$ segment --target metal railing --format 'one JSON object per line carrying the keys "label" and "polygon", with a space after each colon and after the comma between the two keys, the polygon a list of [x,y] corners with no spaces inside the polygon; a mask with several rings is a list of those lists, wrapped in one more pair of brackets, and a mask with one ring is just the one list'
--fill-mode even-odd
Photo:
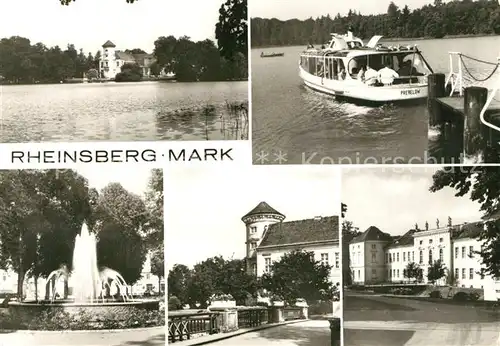
{"label": "metal railing", "polygon": [[244,328],[255,327],[263,324],[267,324],[270,321],[268,308],[264,307],[246,307],[242,308],[238,308],[238,328]]}
{"label": "metal railing", "polygon": [[218,332],[217,319],[218,313],[208,312],[204,312],[200,313],[176,313],[168,316],[168,341],[172,343],[178,341],[189,340],[193,335],[200,334],[213,334]]}

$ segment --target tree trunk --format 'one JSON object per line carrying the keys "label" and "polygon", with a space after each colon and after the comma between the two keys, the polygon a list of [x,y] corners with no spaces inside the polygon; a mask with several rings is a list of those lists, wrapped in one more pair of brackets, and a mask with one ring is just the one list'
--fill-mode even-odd
{"label": "tree trunk", "polygon": [[35,275],[34,280],[35,278],[35,284],[34,282],[35,290],[35,301],[38,302],[38,275]]}
{"label": "tree trunk", "polygon": [[66,276],[64,279],[64,299],[67,299],[68,298],[69,290],[68,278]]}
{"label": "tree trunk", "polygon": [[18,271],[17,286],[17,296],[19,301],[22,301],[23,299],[23,285],[25,274],[24,270],[23,269],[21,264]]}
{"label": "tree trunk", "polygon": [[161,293],[161,278],[162,277],[158,276],[158,294],[160,297]]}
{"label": "tree trunk", "polygon": [[47,302],[50,298],[50,285],[51,281],[49,280],[46,281],[45,290],[45,299]]}

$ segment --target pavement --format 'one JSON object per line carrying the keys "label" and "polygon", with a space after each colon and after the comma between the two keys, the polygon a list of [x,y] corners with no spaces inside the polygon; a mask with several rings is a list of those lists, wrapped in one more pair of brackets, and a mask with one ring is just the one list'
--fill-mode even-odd
{"label": "pavement", "polygon": [[280,346],[331,346],[329,322],[325,320],[308,320],[295,323],[283,325],[272,328],[264,329],[239,335],[234,337],[213,343],[215,345],[236,346],[261,346],[265,345]]}
{"label": "pavement", "polygon": [[500,310],[489,307],[459,305],[455,304],[436,303],[396,297],[386,297],[379,295],[356,294],[346,291],[344,301],[344,346],[487,346],[500,346]]}
{"label": "pavement", "polygon": [[165,346],[165,327],[156,327],[154,328],[146,328],[111,331],[39,331],[35,332],[21,331],[17,331],[9,333],[0,332],[0,346],[102,346]]}

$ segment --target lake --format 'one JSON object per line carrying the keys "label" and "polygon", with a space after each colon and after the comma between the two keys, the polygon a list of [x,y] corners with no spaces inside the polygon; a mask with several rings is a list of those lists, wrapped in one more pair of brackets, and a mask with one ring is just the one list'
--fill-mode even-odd
{"label": "lake", "polygon": [[[425,103],[418,105],[399,107],[392,105],[385,105],[377,108],[337,102],[334,98],[312,91],[304,86],[298,75],[298,57],[305,46],[296,47],[258,48],[252,50],[251,58],[252,76],[252,125],[253,159],[254,163],[272,164],[331,163],[412,163],[416,164],[430,162],[433,158],[439,162],[448,163],[459,158],[449,156],[443,148],[443,144],[433,135],[429,141],[428,117]],[[399,41],[394,44],[416,43],[435,72],[448,73],[449,67],[448,51],[457,51],[467,55],[487,61],[496,62],[500,45],[500,36],[487,37],[425,40],[409,40]],[[285,52],[285,57],[269,58],[260,58],[260,53]]]}
{"label": "lake", "polygon": [[1,86],[1,105],[0,142],[84,141],[95,140],[130,141],[151,140],[221,140],[248,139],[248,126],[242,126],[243,121],[238,119],[238,127],[235,126],[235,118],[240,118],[240,113],[230,111],[226,104],[248,105],[248,82],[210,82],[188,83],[162,82],[63,84],[47,85],[13,85]]}

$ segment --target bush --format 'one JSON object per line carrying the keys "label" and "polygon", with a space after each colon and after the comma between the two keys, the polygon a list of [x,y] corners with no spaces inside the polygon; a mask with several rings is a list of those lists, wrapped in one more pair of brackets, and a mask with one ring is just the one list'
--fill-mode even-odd
{"label": "bush", "polygon": [[156,310],[150,311],[139,309],[135,309],[128,315],[126,319],[121,319],[111,310],[101,316],[96,317],[93,313],[82,309],[77,314],[70,314],[60,309],[52,309],[43,312],[39,315],[33,318],[24,316],[11,315],[4,321],[2,321],[2,327],[8,329],[14,329],[23,330],[23,329],[52,331],[57,330],[88,330],[121,329],[165,326],[165,313]]}
{"label": "bush", "polygon": [[452,299],[455,301],[465,302],[470,300],[470,297],[468,293],[464,292],[457,292],[453,297]]}
{"label": "bush", "polygon": [[436,290],[437,291],[432,291],[429,295],[430,298],[440,298],[438,299],[442,298],[441,292]]}
{"label": "bush", "polygon": [[479,300],[480,296],[479,294],[475,292],[471,292],[469,295],[471,301],[475,301]]}
{"label": "bush", "polygon": [[168,310],[171,311],[178,310],[182,309],[182,303],[179,298],[175,296],[170,296],[168,302]]}

